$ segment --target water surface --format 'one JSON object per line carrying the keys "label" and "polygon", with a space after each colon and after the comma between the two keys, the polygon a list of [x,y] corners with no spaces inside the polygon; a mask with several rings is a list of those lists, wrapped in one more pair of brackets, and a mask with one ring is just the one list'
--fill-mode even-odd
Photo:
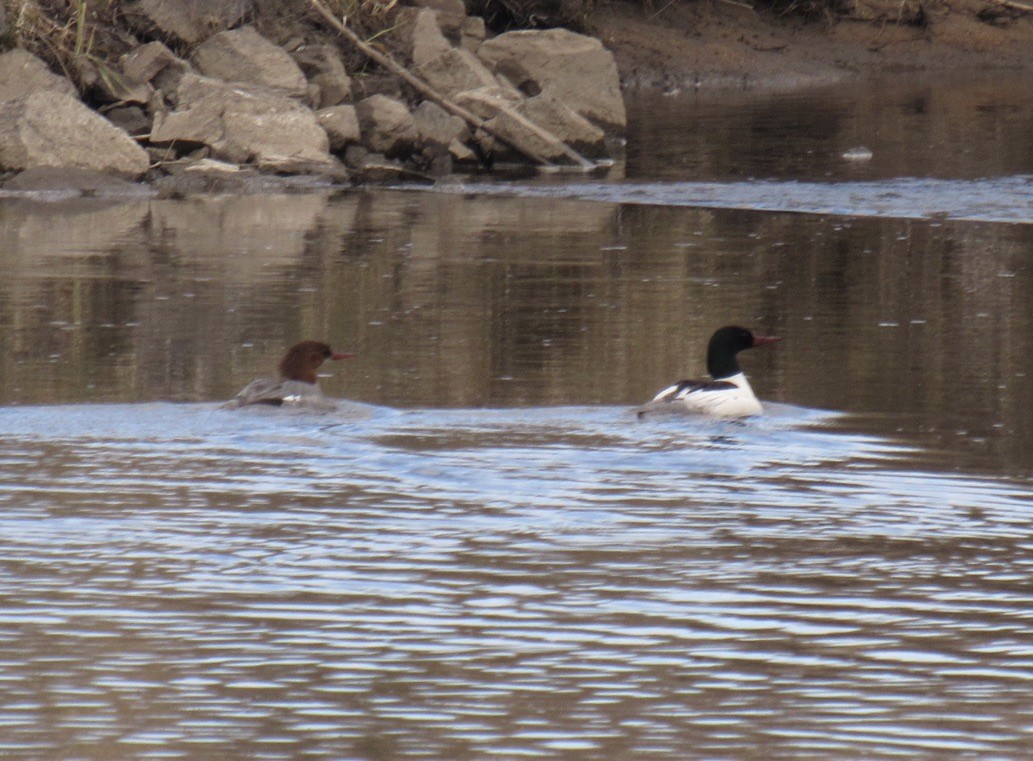
{"label": "water surface", "polygon": [[[327,195],[44,203],[26,199],[0,199],[0,403],[0,754],[5,758],[474,758],[1027,757],[1033,749],[1028,693],[1033,675],[1033,386],[1033,226],[1028,224],[1028,174],[1013,141],[1033,108],[1012,90],[929,89],[922,108],[893,88],[743,105],[660,98],[632,128],[626,167],[605,182],[524,182],[504,188],[359,191]],[[769,414],[752,421],[637,420],[631,408],[675,379],[703,373],[702,348],[714,327],[735,321],[785,339],[741,358]],[[331,415],[273,409],[221,410],[218,402],[273,366],[284,346],[301,337],[325,338],[360,358],[333,366],[322,386],[343,404]],[[839,154],[865,137],[874,154],[867,168],[844,164]],[[903,181],[881,157],[893,150],[924,170]],[[911,139],[917,130],[962,141],[956,154]],[[854,133],[878,112],[885,140]],[[895,194],[872,212],[864,187]],[[687,114],[712,126],[707,141]]]}

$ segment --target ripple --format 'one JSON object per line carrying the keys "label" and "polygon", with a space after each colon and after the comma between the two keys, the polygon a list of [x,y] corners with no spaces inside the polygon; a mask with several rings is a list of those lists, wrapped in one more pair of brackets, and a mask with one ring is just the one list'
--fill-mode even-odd
{"label": "ripple", "polygon": [[[435,186],[434,192],[454,192],[512,196],[526,198],[557,198],[639,205],[680,206],[839,215],[854,217],[922,218],[937,217],[979,221],[1033,223],[1030,211],[1033,206],[1033,183],[1028,175],[973,180],[906,178],[877,181],[813,182],[760,180],[721,182],[630,183],[626,182],[509,184],[469,183],[457,186]],[[893,321],[884,326],[897,326]]]}
{"label": "ripple", "polygon": [[1021,755],[1027,727],[1033,565],[1027,483],[924,470],[924,455],[890,440],[852,432],[839,417],[790,407],[749,425],[687,420],[640,424],[620,408],[372,412],[358,424],[332,425],[318,416],[226,415],[211,432],[209,405],[91,405],[0,410],[0,616],[3,752],[10,757],[38,757],[44,748],[89,744],[142,759],[233,752],[260,758],[391,754],[434,757],[612,757],[726,755],[762,745],[777,754],[869,757],[923,754]]}

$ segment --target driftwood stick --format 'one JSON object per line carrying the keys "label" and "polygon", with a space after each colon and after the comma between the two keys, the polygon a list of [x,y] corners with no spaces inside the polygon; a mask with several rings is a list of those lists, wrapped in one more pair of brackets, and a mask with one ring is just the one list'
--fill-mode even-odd
{"label": "driftwood stick", "polygon": [[[481,130],[508,144],[532,160],[548,167],[554,166],[550,160],[532,149],[514,144],[480,117],[466,109],[432,87],[389,56],[360,39],[354,32],[332,14],[320,0],[310,0],[312,6],[335,30],[366,56],[390,71],[412,86],[423,95],[465,121],[476,130]],[[596,167],[593,163],[572,149],[553,134],[534,124],[508,107],[502,107],[504,111],[547,142],[558,147],[568,159],[586,172]]]}
{"label": "driftwood stick", "polygon": [[1033,12],[1033,5],[1016,2],[1013,0],[996,0],[994,1],[1001,5],[1013,9],[1026,12]]}

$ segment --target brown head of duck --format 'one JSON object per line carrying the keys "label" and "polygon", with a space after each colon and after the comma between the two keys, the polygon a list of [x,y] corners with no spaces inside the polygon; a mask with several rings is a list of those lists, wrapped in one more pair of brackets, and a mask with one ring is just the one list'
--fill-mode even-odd
{"label": "brown head of duck", "polygon": [[327,343],[311,340],[307,340],[298,343],[289,348],[278,365],[278,369],[281,380],[292,380],[301,381],[316,384],[318,371],[326,360],[339,360],[356,357],[354,354],[335,352]]}

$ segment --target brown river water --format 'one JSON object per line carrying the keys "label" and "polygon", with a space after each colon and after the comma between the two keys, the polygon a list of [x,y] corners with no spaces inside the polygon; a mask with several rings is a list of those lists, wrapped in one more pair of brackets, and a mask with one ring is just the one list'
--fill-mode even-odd
{"label": "brown river water", "polygon": [[[7,759],[448,759],[1030,758],[1033,745],[1033,91],[1003,75],[991,83],[889,83],[774,98],[640,97],[625,159],[608,177],[449,182],[443,187],[181,200],[0,198],[0,757]],[[674,380],[703,373],[703,346],[714,328],[734,321],[785,340],[741,357],[768,414],[752,421],[636,420],[631,408]],[[326,369],[325,392],[344,401],[336,413],[218,407],[249,379],[268,373],[285,346],[309,336],[360,356]],[[868,162],[842,158],[860,145],[873,151]]]}

